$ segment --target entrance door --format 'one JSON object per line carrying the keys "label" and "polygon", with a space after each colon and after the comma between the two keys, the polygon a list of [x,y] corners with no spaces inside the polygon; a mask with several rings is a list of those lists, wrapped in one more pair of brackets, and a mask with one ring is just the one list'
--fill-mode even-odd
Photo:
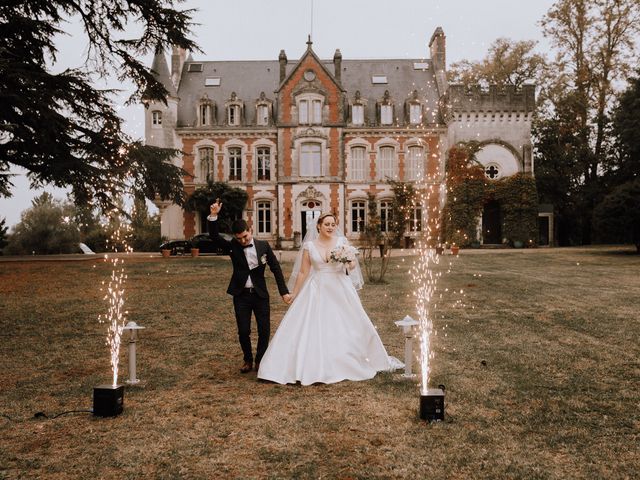
{"label": "entrance door", "polygon": [[500,244],[502,235],[501,232],[501,223],[500,219],[501,215],[500,208],[500,204],[495,200],[487,203],[484,208],[482,219],[482,232],[483,244]]}
{"label": "entrance door", "polygon": [[548,216],[538,216],[538,227],[539,235],[538,244],[541,246],[549,246],[549,226],[550,224]]}
{"label": "entrance door", "polygon": [[321,216],[321,210],[305,210],[300,212],[301,213],[302,237],[303,240],[305,236],[307,231],[307,222],[313,222],[309,224],[315,226],[315,220]]}

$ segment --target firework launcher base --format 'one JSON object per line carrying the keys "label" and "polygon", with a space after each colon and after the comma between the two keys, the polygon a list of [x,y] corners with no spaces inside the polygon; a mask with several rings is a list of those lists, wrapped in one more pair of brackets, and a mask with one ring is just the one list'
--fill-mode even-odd
{"label": "firework launcher base", "polygon": [[430,422],[435,421],[444,421],[445,408],[444,401],[444,389],[439,388],[435,389],[428,389],[426,393],[421,394],[420,399],[420,406],[419,413],[420,419]]}
{"label": "firework launcher base", "polygon": [[123,409],[124,385],[100,385],[95,387],[94,386],[93,403],[93,412],[94,416],[105,417],[113,417],[122,413]]}

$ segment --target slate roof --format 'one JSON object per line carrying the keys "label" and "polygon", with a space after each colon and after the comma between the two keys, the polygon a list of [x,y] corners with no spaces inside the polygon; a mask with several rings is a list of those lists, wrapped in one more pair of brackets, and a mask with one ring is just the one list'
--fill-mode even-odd
{"label": "slate roof", "polygon": [[[255,125],[255,112],[254,103],[263,90],[266,97],[274,102],[274,114],[278,107],[275,92],[279,86],[279,61],[209,61],[185,63],[178,91],[180,101],[178,109],[178,127],[187,127],[194,126],[196,121],[196,105],[205,93],[217,106],[217,124],[222,126],[225,114],[224,105],[230,98],[233,91],[245,105],[245,122],[249,125]],[[389,90],[391,98],[395,105],[395,115],[399,118],[400,124],[404,123],[404,103],[417,89],[419,98],[424,101],[427,107],[427,123],[437,123],[437,114],[438,94],[432,63],[424,59],[396,59],[342,60],[341,83],[349,100],[354,100],[356,90],[360,91],[362,100],[367,100],[366,121],[369,122],[375,119],[376,102],[382,99],[385,90]],[[372,75],[387,75],[388,84],[372,84]],[[205,78],[220,78],[220,86],[205,86]],[[321,60],[329,72],[334,73],[333,60]],[[286,69],[286,76],[297,66],[298,62],[288,62]],[[189,71],[190,64],[202,64],[202,72]],[[414,69],[414,63],[428,64],[428,69]]]}

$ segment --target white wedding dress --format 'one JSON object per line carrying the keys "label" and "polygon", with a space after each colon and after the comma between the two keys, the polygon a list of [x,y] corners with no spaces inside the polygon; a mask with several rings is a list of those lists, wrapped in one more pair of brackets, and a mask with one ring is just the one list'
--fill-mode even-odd
{"label": "white wedding dress", "polygon": [[[311,269],[305,282],[280,324],[260,364],[258,378],[283,384],[300,382],[303,386],[318,383],[333,383],[345,380],[364,380],[373,378],[378,371],[392,370],[403,366],[398,359],[388,356],[375,328],[363,308],[358,295],[342,264],[325,262],[313,242],[306,242],[302,247],[308,250],[311,263]],[[347,241],[340,236],[337,246]]]}

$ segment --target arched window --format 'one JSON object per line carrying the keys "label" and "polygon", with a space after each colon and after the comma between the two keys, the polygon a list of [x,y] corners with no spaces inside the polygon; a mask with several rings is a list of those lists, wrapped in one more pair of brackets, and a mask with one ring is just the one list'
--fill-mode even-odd
{"label": "arched window", "polygon": [[414,232],[421,232],[423,228],[422,221],[422,205],[417,205],[412,208],[411,214],[411,218],[409,219],[409,223],[408,227],[409,231]]}
{"label": "arched window", "polygon": [[256,203],[257,223],[257,234],[272,234],[272,224],[271,220],[272,216],[271,209],[271,202],[267,201],[259,201]]}
{"label": "arched window", "polygon": [[228,149],[229,173],[229,181],[242,181],[242,157],[241,148],[237,147],[232,147]]}
{"label": "arched window", "polygon": [[359,181],[365,180],[366,164],[367,166],[366,157],[366,151],[365,147],[358,146],[356,147],[352,147],[350,151],[349,179]]}
{"label": "arched window", "polygon": [[270,180],[271,178],[270,174],[271,168],[271,149],[268,147],[259,147],[256,149],[257,165],[257,180]]}
{"label": "arched window", "polygon": [[318,143],[302,143],[300,153],[300,166],[299,171],[300,176],[322,176],[322,168],[321,145]]}
{"label": "arched window", "polygon": [[414,180],[423,179],[424,175],[424,149],[419,146],[413,146],[408,148],[408,153],[406,159],[406,172],[405,176],[406,180]]}
{"label": "arched window", "polygon": [[351,233],[359,233],[364,232],[365,227],[366,213],[366,201],[360,200],[354,200],[351,204]]}
{"label": "arched window", "polygon": [[392,231],[392,217],[393,207],[391,201],[380,201],[380,230],[384,233]]}
{"label": "arched window", "polygon": [[378,178],[383,180],[388,178],[392,179],[396,177],[396,157],[395,148],[390,146],[384,146],[379,149],[378,170]]}
{"label": "arched window", "polygon": [[198,156],[200,163],[200,167],[199,178],[204,182],[214,180],[214,149],[210,147],[203,147],[198,149]]}

